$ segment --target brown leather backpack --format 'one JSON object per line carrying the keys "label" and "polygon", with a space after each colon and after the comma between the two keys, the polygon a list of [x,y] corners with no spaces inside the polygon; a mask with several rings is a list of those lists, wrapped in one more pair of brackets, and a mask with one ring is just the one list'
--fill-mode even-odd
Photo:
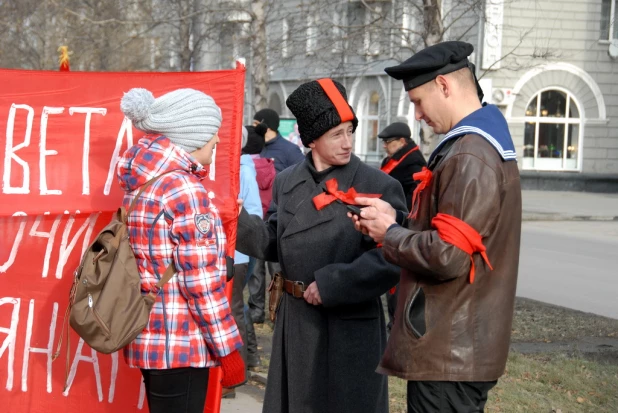
{"label": "brown leather backpack", "polygon": [[137,201],[145,189],[164,174],[150,180],[141,187],[127,211],[121,206],[110,222],[97,236],[95,240],[84,253],[81,263],[76,270],[69,303],[70,323],[72,328],[91,348],[106,354],[116,352],[131,342],[146,326],[149,320],[149,315],[159,290],[173,277],[175,270],[173,261],[167,268],[164,274],[156,284],[156,288],[146,295],[142,294],[140,287],[140,277],[134,254],[129,241],[127,226],[127,218],[134,209]]}

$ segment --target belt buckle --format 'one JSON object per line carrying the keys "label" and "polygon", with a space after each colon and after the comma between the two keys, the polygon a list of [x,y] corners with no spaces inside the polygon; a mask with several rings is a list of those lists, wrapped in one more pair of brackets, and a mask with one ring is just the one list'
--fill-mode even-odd
{"label": "belt buckle", "polygon": [[[305,286],[304,282],[298,281],[294,281],[293,283],[294,287],[293,292],[294,292],[293,296],[296,298],[303,298],[303,294],[304,292]],[[300,286],[300,291],[299,295],[297,295],[297,286]]]}

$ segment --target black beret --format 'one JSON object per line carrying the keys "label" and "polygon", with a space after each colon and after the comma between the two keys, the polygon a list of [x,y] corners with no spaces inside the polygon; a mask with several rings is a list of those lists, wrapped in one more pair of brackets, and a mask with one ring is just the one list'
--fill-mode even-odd
{"label": "black beret", "polygon": [[280,120],[279,116],[276,111],[271,109],[267,108],[259,111],[254,115],[254,120],[265,123],[270,129],[274,131],[278,131],[279,123],[280,125]]}
{"label": "black beret", "polygon": [[394,78],[403,81],[406,92],[407,91],[422,85],[434,79],[439,75],[444,75],[469,66],[469,62],[467,58],[474,50],[473,46],[469,43],[458,41],[447,41],[426,48],[413,55],[413,56],[397,66],[389,67],[385,69],[386,74]]}
{"label": "black beret", "polygon": [[395,122],[388,126],[378,134],[378,137],[382,139],[399,138],[403,137],[406,138],[411,138],[411,131],[409,127],[406,123],[400,122]]}
{"label": "black beret", "polygon": [[359,123],[352,108],[347,101],[347,94],[343,85],[336,81],[326,78],[304,83],[291,93],[285,103],[296,118],[301,139],[305,147],[331,129],[346,121],[351,121],[354,131]]}

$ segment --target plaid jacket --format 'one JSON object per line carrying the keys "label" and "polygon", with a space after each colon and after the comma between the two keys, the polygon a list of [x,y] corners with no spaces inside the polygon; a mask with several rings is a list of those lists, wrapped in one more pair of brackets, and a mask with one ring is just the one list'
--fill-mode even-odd
{"label": "plaid jacket", "polygon": [[241,347],[242,342],[224,291],[226,280],[226,238],[217,209],[209,200],[206,190],[200,181],[207,175],[207,171],[195,159],[162,136],[149,135],[127,150],[118,164],[117,176],[125,195],[123,204],[127,208],[142,185],[152,178],[169,171],[176,170],[159,179],[144,191],[128,219],[129,236],[141,276],[141,290],[145,294],[152,290],[173,259],[178,272],[160,291],[151,312],[148,325],[140,335],[124,349],[125,360],[132,367],[147,369],[166,369],[184,367],[211,367],[218,364],[216,359],[226,355]]}

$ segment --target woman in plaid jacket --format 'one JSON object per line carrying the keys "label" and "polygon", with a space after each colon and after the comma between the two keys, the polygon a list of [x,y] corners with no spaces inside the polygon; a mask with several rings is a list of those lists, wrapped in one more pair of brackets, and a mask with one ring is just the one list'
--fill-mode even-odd
{"label": "woman in plaid jacket", "polygon": [[224,376],[222,386],[231,387],[245,381],[244,365],[238,351],[242,342],[224,291],[226,276],[225,254],[226,238],[217,209],[210,201],[201,180],[208,174],[205,166],[212,162],[213,149],[219,140],[217,133],[221,123],[221,111],[210,96],[192,89],[180,89],[156,98],[146,89],[132,89],[122,98],[121,109],[137,128],[147,133],[137,144],[127,150],[119,162],[117,174],[120,185],[125,192],[124,205],[128,206],[141,186],[153,178],[165,174],[143,192],[128,220],[129,236],[141,275],[141,289],[145,294],[151,291],[169,264],[174,262],[177,273],[158,293],[147,327],[124,351],[125,361],[132,367],[140,368],[143,374],[149,408],[152,413],[164,412],[192,413],[203,412],[210,367],[221,365]]}

